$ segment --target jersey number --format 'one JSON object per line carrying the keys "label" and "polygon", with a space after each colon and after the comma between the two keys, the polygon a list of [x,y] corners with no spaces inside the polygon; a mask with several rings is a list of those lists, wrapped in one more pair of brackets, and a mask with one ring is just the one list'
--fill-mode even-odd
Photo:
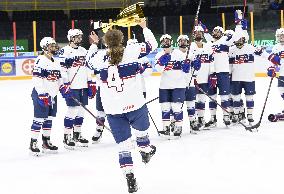
{"label": "jersey number", "polygon": [[109,66],[108,70],[108,74],[107,83],[109,88],[115,88],[117,92],[122,92],[123,90],[123,85],[124,85],[123,81],[119,76],[118,70],[117,66]]}

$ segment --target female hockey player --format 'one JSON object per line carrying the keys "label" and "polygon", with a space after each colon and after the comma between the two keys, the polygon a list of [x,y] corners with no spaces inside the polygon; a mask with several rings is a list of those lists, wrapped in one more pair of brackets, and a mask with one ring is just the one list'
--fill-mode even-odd
{"label": "female hockey player", "polygon": [[[269,67],[267,71],[267,75],[271,77],[275,77],[276,75],[276,70],[277,66],[278,68],[280,67],[278,82],[278,89],[283,100],[284,100],[284,69],[283,65],[284,57],[284,28],[279,28],[281,29],[277,29],[276,32],[275,36],[277,44],[273,46],[272,51],[269,57],[268,58],[274,65]],[[284,112],[284,110],[282,110],[282,115]]]}
{"label": "female hockey player", "polygon": [[[198,67],[194,68],[191,68],[189,72],[185,75],[186,77],[186,84],[185,99],[185,103],[187,107],[187,111],[190,123],[191,132],[199,130],[199,126],[197,121],[196,118],[195,114],[196,94],[196,90],[194,85],[194,81],[193,81],[196,74],[199,69]],[[189,60],[188,48],[189,46],[189,39],[187,35],[180,35],[177,39],[178,46],[180,51],[181,51],[181,55],[183,55],[183,60]],[[200,61],[198,60],[197,59],[195,66],[196,66],[200,65]]]}
{"label": "female hockey player", "polygon": [[196,72],[196,76],[194,79],[195,85],[197,89],[197,101],[196,106],[198,118],[199,127],[203,128],[205,123],[204,116],[205,109],[206,95],[201,92],[198,88],[201,88],[204,92],[208,93],[210,87],[211,88],[215,88],[216,86],[216,82],[214,74],[215,74],[214,64],[213,51],[210,44],[203,42],[204,38],[204,29],[200,26],[199,25],[194,27],[194,41],[191,45],[190,47],[189,54],[191,60],[199,60],[201,64],[201,68]]}
{"label": "female hockey player", "polygon": [[42,54],[37,57],[33,71],[33,77],[32,79],[34,87],[31,96],[33,101],[34,111],[34,116],[33,123],[31,127],[31,135],[30,150],[33,155],[40,155],[40,150],[37,145],[38,139],[39,134],[41,129],[43,130],[42,137],[42,144],[43,152],[57,152],[58,147],[54,146],[50,141],[50,137],[52,125],[52,119],[56,116],[57,110],[57,94],[62,83],[63,83],[62,79],[60,63],[54,59],[53,56],[57,51],[58,49],[57,45],[54,39],[50,37],[45,37],[40,41],[40,45],[43,51]]}
{"label": "female hockey player", "polygon": [[[84,105],[88,105],[88,97],[93,98],[96,92],[96,88],[95,84],[92,80],[91,74],[91,70],[87,67],[85,61],[85,57],[87,53],[86,49],[80,46],[82,41],[83,34],[81,30],[77,29],[70,29],[67,36],[69,44],[61,49],[60,54],[61,65],[63,70],[63,76],[64,86],[60,90],[62,94],[65,99],[68,109],[64,119],[64,147],[68,149],[74,149],[74,146],[88,146],[88,140],[82,137],[81,132],[81,127],[83,123],[84,117],[84,109],[72,98],[75,98]],[[71,95],[64,95],[68,93]],[[72,131],[73,133],[73,140],[72,137]]]}
{"label": "female hockey player", "polygon": [[249,37],[247,31],[247,21],[241,21],[237,24],[233,38],[234,44],[230,49],[229,56],[231,66],[232,75],[231,90],[233,98],[234,114],[232,120],[233,123],[237,123],[240,119],[241,98],[242,90],[243,88],[245,92],[246,101],[247,115],[247,119],[250,124],[254,122],[253,116],[254,102],[253,97],[255,93],[255,70],[254,72],[255,54],[263,57],[267,57],[269,55],[262,49],[257,49],[252,45],[247,43]]}
{"label": "female hockey player", "polygon": [[[100,78],[102,83],[100,87],[101,97],[102,103],[114,138],[119,148],[119,163],[127,180],[128,190],[131,193],[138,191],[136,180],[134,177],[132,156],[131,155],[132,144],[131,139],[131,127],[135,128],[136,140],[137,144],[144,163],[148,163],[156,151],[156,147],[150,144],[147,130],[149,127],[149,122],[147,106],[145,104],[141,79],[139,59],[148,54],[157,48],[157,43],[153,34],[146,26],[146,22],[144,18],[140,25],[143,29],[143,33],[145,38],[145,43],[138,43],[129,45],[124,48],[122,44],[123,40],[123,33],[119,30],[110,30],[105,34],[104,39],[107,49],[98,51],[94,50],[94,55],[89,62],[92,67],[100,72]],[[94,43],[97,44],[99,39],[96,34],[93,34]]]}

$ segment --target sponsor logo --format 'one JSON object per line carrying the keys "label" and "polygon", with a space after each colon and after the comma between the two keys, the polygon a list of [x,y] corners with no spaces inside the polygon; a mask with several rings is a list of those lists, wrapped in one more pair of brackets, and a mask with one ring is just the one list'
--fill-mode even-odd
{"label": "sponsor logo", "polygon": [[1,67],[1,69],[4,74],[8,74],[12,72],[13,71],[13,67],[11,63],[5,62],[7,63],[3,63]]}
{"label": "sponsor logo", "polygon": [[22,71],[27,75],[32,75],[32,73],[34,66],[35,60],[31,59],[29,59],[25,60],[22,64]]}

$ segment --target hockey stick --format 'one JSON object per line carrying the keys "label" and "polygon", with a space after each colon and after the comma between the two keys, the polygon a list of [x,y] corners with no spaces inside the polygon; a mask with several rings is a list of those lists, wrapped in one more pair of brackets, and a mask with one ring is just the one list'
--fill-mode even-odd
{"label": "hockey stick", "polygon": [[263,107],[259,122],[252,126],[250,126],[249,125],[248,130],[252,131],[252,129],[256,129],[260,126],[262,119],[263,115],[266,105],[267,101],[270,91],[273,79],[275,78],[273,76],[270,81],[270,82],[267,93],[265,101]]}
{"label": "hockey stick", "polygon": [[160,135],[160,134],[157,126],[152,116],[149,111],[148,109],[148,113],[155,127],[158,134],[159,137]]}
{"label": "hockey stick", "polygon": [[104,127],[109,131],[112,133],[112,130],[102,122],[101,121],[101,120],[92,113],[88,108],[75,98],[76,97],[71,96],[71,97],[76,103],[82,107],[94,118],[95,118],[98,123]]}
{"label": "hockey stick", "polygon": [[[200,92],[204,94],[208,97],[209,97],[210,100],[215,102],[218,106],[222,108],[222,110],[223,110],[230,115],[232,115],[232,113],[231,113],[220,104],[216,101],[218,100],[213,99],[211,96],[198,86],[198,84],[195,85],[195,86]],[[247,126],[243,123],[240,121],[237,122],[242,125],[245,129],[251,132],[253,132],[252,129],[254,129],[250,126]]]}

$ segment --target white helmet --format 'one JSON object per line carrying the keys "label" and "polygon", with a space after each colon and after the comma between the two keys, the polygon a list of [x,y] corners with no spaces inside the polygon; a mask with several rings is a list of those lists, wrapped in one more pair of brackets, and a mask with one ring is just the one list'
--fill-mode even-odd
{"label": "white helmet", "polygon": [[198,25],[194,27],[194,32],[199,31],[204,32],[204,29],[199,25]]}
{"label": "white helmet", "polygon": [[248,33],[244,31],[242,31],[235,33],[233,36],[233,41],[235,42],[241,39],[241,38],[245,38],[245,42],[248,42],[249,38],[249,37]]}
{"label": "white helmet", "polygon": [[56,41],[51,37],[44,37],[40,42],[40,47],[43,49],[41,50],[45,50],[48,45],[52,44],[56,44]]}
{"label": "white helmet", "polygon": [[172,37],[168,34],[163,34],[160,39],[160,43],[163,39],[168,39],[172,40]]}
{"label": "white helmet", "polygon": [[137,39],[129,39],[127,42],[127,46],[130,45],[138,43]]}
{"label": "white helmet", "polygon": [[222,27],[218,26],[217,26],[213,29],[213,31],[216,30],[220,31],[223,35],[224,33],[224,29]]}
{"label": "white helmet", "polygon": [[83,35],[83,32],[79,29],[70,29],[68,32],[67,38],[69,42],[70,40],[71,42],[71,38],[75,36],[82,35]]}
{"label": "white helmet", "polygon": [[187,35],[181,35],[177,38],[177,42],[179,42],[179,40],[184,39],[188,41],[189,41],[189,39]]}

